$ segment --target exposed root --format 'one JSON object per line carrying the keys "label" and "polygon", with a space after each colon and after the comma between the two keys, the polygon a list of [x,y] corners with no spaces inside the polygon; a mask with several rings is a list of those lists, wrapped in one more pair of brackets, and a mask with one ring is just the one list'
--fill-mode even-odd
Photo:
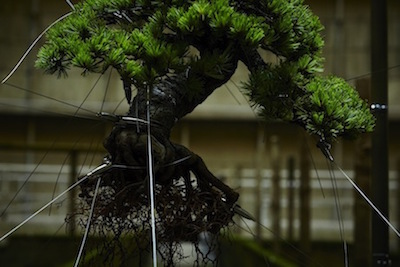
{"label": "exposed root", "polygon": [[[232,218],[234,214],[232,203],[226,201],[224,193],[213,187],[205,188],[201,186],[194,180],[188,185],[186,178],[176,177],[168,183],[156,184],[155,188],[156,204],[156,217],[157,249],[164,266],[173,266],[183,258],[180,247],[182,242],[189,242],[194,243],[197,259],[193,264],[198,266],[207,263],[217,264],[217,256],[216,241],[222,229],[233,223]],[[151,225],[149,203],[149,196],[147,179],[141,182],[126,179],[127,175],[133,172],[119,170],[103,174],[102,181],[98,195],[92,220],[91,230],[102,238],[103,242],[98,248],[98,256],[111,267],[114,262],[123,262],[135,255],[142,257],[148,253],[150,244],[150,235]],[[88,211],[93,197],[95,186],[95,182],[86,182],[81,187],[82,191],[80,195],[81,203],[80,213],[81,217],[80,223],[85,226],[87,221]],[[208,245],[204,246],[204,238],[205,233],[213,238],[208,238]]]}

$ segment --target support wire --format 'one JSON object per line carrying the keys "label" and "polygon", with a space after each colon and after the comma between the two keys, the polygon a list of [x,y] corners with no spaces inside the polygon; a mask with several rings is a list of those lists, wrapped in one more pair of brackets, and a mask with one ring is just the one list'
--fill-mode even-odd
{"label": "support wire", "polygon": [[73,184],[64,191],[41,208],[27,218],[8,232],[0,238],[0,243],[4,240],[33,218],[45,209],[51,205],[59,199],[64,195],[86,180],[90,177],[94,175],[102,173],[108,170],[111,166],[109,162],[105,162],[87,174],[82,178]]}
{"label": "support wire", "polygon": [[66,0],[66,3],[70,6],[72,10],[75,10],[75,8],[73,4],[70,0]]}
{"label": "support wire", "polygon": [[89,177],[85,177],[83,178],[72,185],[60,194],[45,205],[27,218],[19,224],[12,229],[7,233],[0,238],[0,242],[1,242],[16,231],[25,224],[41,212],[45,209],[51,205],[59,199],[64,195],[81,183],[87,179]]}
{"label": "support wire", "polygon": [[329,164],[329,160],[327,159],[328,166],[332,185],[334,195],[336,211],[337,213],[339,224],[339,230],[341,238],[343,243],[343,247],[344,259],[345,267],[348,267],[349,265],[348,247],[344,231],[345,227],[344,226],[344,221],[341,210],[341,205],[340,198],[338,190],[338,187],[335,175],[331,165]]}
{"label": "support wire", "polygon": [[71,12],[68,13],[62,16],[55,21],[46,28],[33,42],[23,55],[18,62],[11,71],[2,81],[3,84],[12,76],[22,63],[33,48],[47,31],[57,23],[62,20],[71,15],[73,13]]}
{"label": "support wire", "polygon": [[151,133],[150,110],[150,86],[146,84],[147,88],[147,103],[146,101],[147,109],[147,130],[148,162],[148,167],[149,183],[150,199],[151,221],[151,231],[152,245],[153,267],[157,267],[157,244],[156,235],[155,212],[155,197],[154,182],[153,163],[152,148],[151,137]]}
{"label": "support wire", "polygon": [[366,195],[350,177],[345,173],[343,169],[334,162],[333,163],[345,177],[351,184],[354,188],[364,199],[373,209],[386,224],[393,230],[396,235],[400,238],[400,233],[391,223],[382,213]]}
{"label": "support wire", "polygon": [[327,159],[329,161],[340,170],[340,171],[351,184],[354,188],[374,210],[379,216],[395,233],[398,237],[400,237],[400,233],[390,222],[374,204],[368,197],[359,187],[344,171],[335,161],[333,157],[330,152],[330,144],[325,141],[325,140],[321,138],[317,145],[321,150],[321,151]]}
{"label": "support wire", "polygon": [[101,180],[99,177],[96,185],[94,194],[93,199],[92,201],[89,215],[85,231],[77,257],[75,262],[74,267],[78,267],[80,261],[85,245],[89,233],[91,222],[91,220],[93,215],[95,203],[99,188]]}

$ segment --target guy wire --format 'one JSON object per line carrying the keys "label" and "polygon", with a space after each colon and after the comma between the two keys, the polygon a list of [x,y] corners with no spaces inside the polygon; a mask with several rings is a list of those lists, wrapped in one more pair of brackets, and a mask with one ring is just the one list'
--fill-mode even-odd
{"label": "guy wire", "polygon": [[151,131],[150,108],[150,86],[146,84],[147,96],[147,100],[146,104],[147,108],[147,130],[148,162],[148,167],[149,183],[150,199],[151,221],[151,231],[152,245],[153,267],[157,267],[157,245],[156,235],[155,212],[155,193],[154,186],[153,159],[152,152],[151,135]]}

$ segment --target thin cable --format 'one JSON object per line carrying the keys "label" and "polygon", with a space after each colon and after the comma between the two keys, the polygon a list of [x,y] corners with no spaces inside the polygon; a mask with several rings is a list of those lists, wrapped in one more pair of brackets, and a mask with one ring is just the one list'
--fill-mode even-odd
{"label": "thin cable", "polygon": [[155,194],[154,187],[153,164],[152,147],[151,140],[151,134],[150,111],[150,87],[151,86],[147,85],[147,98],[146,102],[147,110],[147,119],[148,123],[147,126],[147,130],[148,162],[148,166],[149,184],[150,198],[151,220],[151,229],[152,241],[153,267],[157,267],[157,245],[156,235],[155,212]]}
{"label": "thin cable", "polygon": [[113,111],[112,114],[115,114],[118,109],[125,100],[125,97],[123,97],[116,106]]}
{"label": "thin cable", "polygon": [[[93,150],[93,151],[97,151],[99,147],[99,140],[95,140],[97,139],[93,136],[93,138],[92,138],[88,149],[85,154],[85,156],[80,167],[79,171],[77,173],[79,178],[79,176],[81,176],[82,171],[88,159],[90,151],[91,151],[93,147],[93,143],[96,143],[96,145]],[[88,165],[89,169],[91,168],[94,160],[95,154],[94,152],[93,154],[89,164]]]}
{"label": "thin cable", "polygon": [[[255,222],[260,225],[262,228],[266,230],[286,244],[305,259],[309,260],[311,262],[316,266],[323,267],[323,265],[314,259],[309,255],[298,248],[290,242],[286,240],[281,236],[275,233],[269,228],[261,223],[257,221]],[[241,229],[245,231],[251,235],[255,238],[256,238],[256,234],[252,231],[250,227],[244,219],[245,218],[240,217],[241,220],[247,228],[241,226],[237,224],[235,225]],[[297,258],[292,255],[288,254],[284,255],[289,258],[292,258],[294,262],[295,261],[300,262]]]}
{"label": "thin cable", "polygon": [[103,110],[105,102],[109,87],[112,75],[112,69],[111,67],[107,82],[105,90],[103,97],[102,103],[100,109],[100,113],[104,111]]}
{"label": "thin cable", "polygon": [[241,104],[239,100],[235,95],[230,88],[230,87],[227,86],[227,83],[224,84],[224,85],[227,90],[229,93],[234,99],[237,103],[238,105],[242,105]]}
{"label": "thin cable", "polygon": [[394,231],[396,235],[400,238],[400,233],[390,222],[382,213],[372,202],[366,195],[358,186],[336,163],[337,162],[333,162],[333,163],[340,171],[351,184],[356,190],[364,199],[374,210],[389,227]]}
{"label": "thin cable", "polygon": [[[56,193],[57,185],[61,176],[63,168],[64,168],[67,162],[67,160],[71,157],[71,153],[68,153],[64,159],[63,163],[62,163],[56,179],[52,194],[52,197],[53,199]],[[90,148],[92,147],[94,138],[93,138],[91,142],[88,150],[86,154],[85,159],[81,166],[79,173],[81,173],[81,172],[83,168],[85,160],[86,161],[88,153],[90,152]],[[71,151],[74,151],[76,147],[81,140],[84,136],[85,135],[81,135],[75,142],[72,146],[71,149]],[[97,128],[99,124],[98,123],[94,125],[89,129],[96,129],[96,126]],[[49,215],[51,215],[52,208],[52,204],[49,208]],[[89,167],[91,166],[93,162],[93,158],[96,156],[94,154],[91,161]],[[97,142],[96,149],[95,147],[94,151],[97,151],[98,147],[99,144]]]}
{"label": "thin cable", "polygon": [[[139,106],[138,102],[138,100],[139,102],[138,97],[136,97],[134,98],[135,104],[135,117],[138,118],[139,118],[139,113],[138,106]],[[139,121],[136,121],[136,131],[138,134],[140,130],[139,125]],[[150,119],[148,116],[148,124],[150,124]],[[149,95],[148,97],[150,97]]]}
{"label": "thin cable", "polygon": [[[41,114],[57,116],[71,117],[71,113],[64,113],[47,109],[43,109],[34,107],[29,107],[29,111],[30,115],[41,115]],[[0,101],[0,105],[5,107],[15,109],[14,113],[18,113],[19,114],[26,111],[27,107],[26,105],[20,105],[1,102]],[[77,115],[73,115],[73,117],[91,120],[97,120],[97,118],[91,115],[87,115],[75,114]]]}
{"label": "thin cable", "polygon": [[89,215],[88,220],[83,238],[81,244],[80,249],[75,262],[74,267],[76,267],[78,266],[83,252],[88,235],[90,228],[92,216],[93,216],[95,203],[99,188],[100,182],[101,182],[101,178],[98,178],[93,198],[91,205],[90,211]]}
{"label": "thin cable", "polygon": [[341,210],[341,205],[338,191],[338,187],[335,175],[334,174],[332,166],[327,158],[327,160],[328,168],[330,176],[334,195],[336,211],[337,213],[339,224],[339,230],[340,234],[343,244],[345,267],[348,267],[349,265],[348,249],[347,242],[345,238],[344,229],[344,225],[343,218]]}
{"label": "thin cable", "polygon": [[[22,190],[39,167],[46,157],[50,150],[49,150],[45,152],[45,153],[39,161],[34,168],[29,174],[22,184],[17,190],[16,192],[3,210],[0,215],[0,219],[6,213],[11,205]],[[53,142],[51,146],[51,148],[54,146],[55,142]]]}
{"label": "thin cable", "polygon": [[[345,79],[346,82],[359,79],[367,77],[372,75],[372,72],[370,72],[368,73],[363,74],[356,76],[354,76],[350,78]],[[390,67],[383,69],[377,70],[373,73],[377,73],[385,71],[389,71],[400,67],[400,63],[399,65],[390,66]]]}
{"label": "thin cable", "polygon": [[[97,85],[103,75],[104,74],[100,74],[91,88],[84,98],[79,106],[77,106],[77,109],[74,114],[75,115],[80,111],[78,110],[83,110],[87,111],[87,109],[82,108],[82,107],[91,94],[93,92]],[[97,112],[96,113],[97,115]]]}
{"label": "thin cable", "polygon": [[72,14],[72,12],[70,12],[62,16],[55,21],[51,24],[36,38],[23,55],[11,71],[2,81],[3,84],[12,76],[22,63],[33,48],[46,32],[57,23],[64,19]]}
{"label": "thin cable", "polygon": [[40,244],[40,247],[38,251],[42,252],[43,253],[47,253],[48,249],[47,249],[50,244],[50,242],[54,240],[54,238],[60,235],[58,233],[64,228],[67,223],[67,222],[65,219],[64,221],[54,233],[44,242]]}
{"label": "thin cable", "polygon": [[[94,84],[88,93],[83,100],[80,105],[74,105],[64,101],[45,95],[44,95],[22,87],[8,83],[4,83],[4,84],[33,94],[38,95],[51,100],[76,108],[75,113],[74,111],[73,117],[79,117],[77,115],[80,109],[93,114],[97,114],[97,113],[90,110],[82,107],[91,93],[92,93],[99,81],[102,76],[102,73],[95,82]],[[27,177],[24,182],[19,188],[0,215],[0,217],[2,217],[19,194],[30,179],[37,169],[47,156],[50,151],[58,140],[59,139],[55,139],[43,156],[35,167],[33,171]],[[67,125],[71,120],[68,120],[64,125],[64,129]],[[57,182],[59,177],[58,175]],[[51,209],[50,207],[50,211],[51,213]],[[63,166],[65,163],[64,161]],[[77,141],[75,144],[76,145]]]}
{"label": "thin cable", "polygon": [[71,1],[69,0],[65,0],[67,4],[71,7],[72,10],[75,10],[75,8]]}
{"label": "thin cable", "polygon": [[309,156],[309,157],[311,160],[314,170],[316,174],[317,178],[320,188],[323,197],[325,200],[325,194],[322,183],[320,176],[318,172],[314,158],[312,154],[311,149],[309,143],[307,139],[306,133],[303,131],[302,131],[307,149]]}
{"label": "thin cable", "polygon": [[[103,75],[102,73],[96,80],[95,82],[80,104],[77,108],[73,115],[74,118],[82,108],[82,107],[88,98],[94,90]],[[64,159],[64,162],[63,162],[58,174],[53,191],[52,198],[54,197],[56,189],[59,179],[61,175],[62,170],[65,165],[67,160],[70,156],[68,153],[67,155]],[[75,147],[80,140],[80,138],[74,143],[73,147]],[[50,206],[49,211],[49,215],[50,215],[52,210],[52,206]]]}
{"label": "thin cable", "polygon": [[[60,168],[58,172],[57,176],[53,189],[52,196],[51,198],[53,199],[55,195],[57,190],[57,186],[63,170],[66,164],[68,159],[69,159],[72,152],[71,153],[67,153],[67,155],[65,156]],[[51,215],[52,209],[52,205],[50,205],[49,210],[49,216]],[[78,141],[75,143],[76,144]]]}
{"label": "thin cable", "polygon": [[[241,217],[240,217],[242,221],[247,228],[246,230],[244,227],[239,227],[242,229],[246,231],[251,234],[254,238],[256,238],[256,234],[254,233],[253,232],[247,222]],[[267,257],[266,258],[265,253],[262,253],[262,254],[264,261],[265,262],[267,267],[270,267],[271,266],[269,261]]]}
{"label": "thin cable", "polygon": [[81,183],[86,180],[89,176],[88,174],[87,176],[86,176],[80,180],[79,180],[69,187],[55,198],[53,199],[41,208],[27,218],[19,224],[12,229],[7,233],[0,238],[0,242],[1,242],[5,239],[12,234],[26,223],[36,216],[38,214],[51,205],[64,195]]}
{"label": "thin cable", "polygon": [[81,106],[75,105],[59,99],[46,95],[24,88],[20,86],[9,83],[4,83],[4,84],[18,89],[24,91],[28,92],[32,94],[40,96],[45,98],[71,107],[76,108],[79,110],[82,110],[92,114],[96,116],[97,112],[84,108]]}
{"label": "thin cable", "polygon": [[[260,117],[259,116],[256,111],[255,105],[252,105],[250,101],[241,90],[241,89],[231,78],[230,80],[233,84],[239,91],[242,95],[246,102],[249,106],[253,114],[256,119]],[[259,125],[260,124],[261,124],[259,120],[257,120]]]}

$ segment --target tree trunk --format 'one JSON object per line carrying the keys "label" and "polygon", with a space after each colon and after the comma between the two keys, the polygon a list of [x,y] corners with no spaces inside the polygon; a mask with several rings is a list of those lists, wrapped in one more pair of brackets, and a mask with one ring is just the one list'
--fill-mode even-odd
{"label": "tree trunk", "polygon": [[[165,79],[154,85],[148,85],[150,89],[144,88],[139,88],[137,94],[132,101],[131,106],[125,120],[118,120],[109,137],[105,140],[104,145],[110,155],[112,163],[129,166],[146,167],[147,155],[147,124],[150,123],[151,129],[152,150],[155,175],[155,182],[159,184],[167,184],[173,179],[185,178],[187,188],[191,186],[190,177],[190,171],[194,174],[197,181],[197,185],[207,192],[212,186],[221,191],[225,196],[228,202],[233,203],[238,199],[238,194],[222,182],[209,171],[200,157],[182,145],[172,143],[169,138],[171,130],[177,121],[194,110],[195,107],[201,103],[217,88],[228,81],[233,74],[237,66],[237,58],[232,61],[232,68],[227,70],[223,74],[224,78],[219,80],[208,77],[202,77],[189,69],[181,73]],[[143,169],[129,172],[121,177],[126,181],[134,183],[146,180],[147,171]],[[194,78],[203,80],[204,90],[196,94],[190,94],[187,89],[188,81]],[[150,121],[146,120],[149,114]]]}

